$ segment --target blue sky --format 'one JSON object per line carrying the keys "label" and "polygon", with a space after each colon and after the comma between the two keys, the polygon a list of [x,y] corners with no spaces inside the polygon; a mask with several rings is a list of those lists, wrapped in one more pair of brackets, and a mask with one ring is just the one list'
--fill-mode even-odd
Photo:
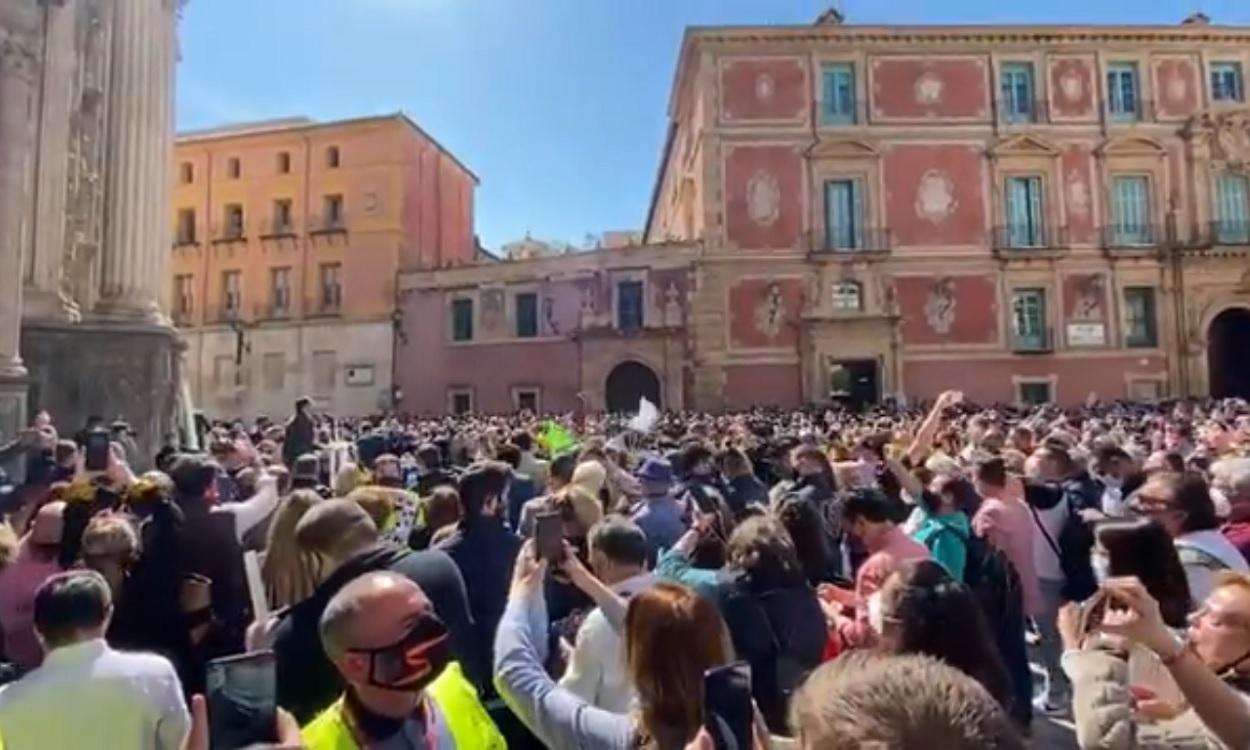
{"label": "blue sky", "polygon": [[[580,243],[587,232],[642,227],[660,153],[671,81],[683,29],[690,25],[808,23],[829,3],[818,0],[190,0],[180,26],[182,59],[178,75],[178,127],[192,129],[245,120],[302,115],[324,120],[404,110],[473,169],[482,181],[477,197],[477,230],[488,248],[525,235]],[[1036,22],[1041,23],[1175,23],[1200,6],[1218,22],[1250,24],[1250,2],[1243,0],[1066,0],[1007,2],[1000,0],[843,0],[841,6],[852,23]]]}

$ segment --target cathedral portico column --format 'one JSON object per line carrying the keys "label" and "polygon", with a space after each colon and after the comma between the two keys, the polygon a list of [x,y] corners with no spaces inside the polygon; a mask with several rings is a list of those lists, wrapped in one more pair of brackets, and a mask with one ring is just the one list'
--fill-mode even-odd
{"label": "cathedral portico column", "polygon": [[0,27],[0,435],[11,436],[25,420],[26,369],[20,356],[23,266],[29,233],[29,214],[31,179],[28,155],[33,136],[32,99],[38,64],[30,39]]}
{"label": "cathedral portico column", "polygon": [[173,120],[172,111],[176,11],[171,0],[131,0],[113,3],[107,155],[106,160],[107,185],[105,211],[105,231],[100,278],[100,297],[95,310],[103,316],[160,323],[166,321],[160,307],[161,291],[166,283],[164,271],[171,244],[167,207],[169,166],[172,153]]}
{"label": "cathedral portico column", "polygon": [[71,137],[76,56],[75,43],[75,8],[60,0],[44,0],[44,29],[40,83],[36,93],[38,120],[34,174],[34,215],[31,251],[26,259],[25,292],[23,315],[28,318],[59,320],[75,320],[78,316],[77,306],[72,300],[64,274],[67,237],[67,211],[70,164],[66,154]]}

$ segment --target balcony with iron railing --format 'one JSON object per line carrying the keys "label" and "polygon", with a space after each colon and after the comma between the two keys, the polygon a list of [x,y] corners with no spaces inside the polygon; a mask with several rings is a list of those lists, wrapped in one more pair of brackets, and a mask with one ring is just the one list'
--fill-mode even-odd
{"label": "balcony with iron railing", "polygon": [[290,237],[295,237],[297,234],[297,227],[294,221],[288,218],[284,219],[275,217],[264,220],[261,224],[260,231],[260,237],[263,239],[272,239]]}
{"label": "balcony with iron railing", "polygon": [[856,257],[866,255],[879,255],[888,254],[892,247],[892,237],[889,229],[879,228],[849,228],[845,229],[817,229],[808,233],[807,244],[810,253],[826,257]]}
{"label": "balcony with iron railing", "polygon": [[289,290],[271,290],[271,297],[268,302],[256,305],[254,313],[257,320],[284,320],[292,317],[292,298]]}
{"label": "balcony with iron railing", "polygon": [[1045,124],[1049,122],[1049,115],[1047,102],[1043,99],[1031,102],[1031,108],[1028,112],[1010,111],[1007,102],[1001,99],[998,104],[997,115],[998,122],[1002,125],[1009,127],[1025,127],[1038,124]]}
{"label": "balcony with iron railing", "polygon": [[1205,227],[1205,234],[1202,244],[1219,247],[1250,246],[1250,220],[1237,219],[1233,220],[1214,220]]}
{"label": "balcony with iron railing", "polygon": [[1008,224],[994,227],[991,233],[991,245],[996,256],[1003,258],[1022,258],[1051,257],[1066,251],[1069,246],[1069,239],[1067,227],[1053,227],[1043,224]]}
{"label": "balcony with iron railing", "polygon": [[242,320],[241,301],[236,298],[232,300],[228,297],[219,305],[214,322],[221,323],[230,323]]}
{"label": "balcony with iron railing", "polygon": [[344,214],[340,213],[327,213],[310,217],[308,226],[310,234],[323,234],[344,233],[348,230]]}
{"label": "balcony with iron railing", "polygon": [[1168,234],[1166,225],[1149,223],[1118,223],[1102,227],[1102,245],[1105,251],[1111,254],[1144,255],[1155,253],[1167,242]]}
{"label": "balcony with iron railing", "polygon": [[232,221],[221,224],[214,224],[211,229],[212,240],[214,243],[235,242],[244,241],[246,238],[246,227],[245,222],[241,221],[235,222]]}
{"label": "balcony with iron railing", "polygon": [[1013,330],[1011,334],[1011,351],[1018,354],[1041,354],[1054,352],[1054,331],[1048,326],[1044,326],[1034,331],[1024,332]]}

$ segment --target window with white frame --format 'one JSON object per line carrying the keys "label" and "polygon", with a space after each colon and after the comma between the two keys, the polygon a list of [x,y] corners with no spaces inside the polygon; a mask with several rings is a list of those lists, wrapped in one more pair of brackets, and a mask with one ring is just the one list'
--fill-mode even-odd
{"label": "window with white frame", "polygon": [[858,281],[846,280],[835,283],[832,288],[831,299],[832,308],[836,312],[857,312],[863,310],[862,287]]}

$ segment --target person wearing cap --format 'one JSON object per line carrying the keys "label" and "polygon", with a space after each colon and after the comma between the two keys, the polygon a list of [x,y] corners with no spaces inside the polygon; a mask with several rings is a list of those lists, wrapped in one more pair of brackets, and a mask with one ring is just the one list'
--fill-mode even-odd
{"label": "person wearing cap", "polygon": [[35,515],[29,531],[20,540],[16,559],[0,575],[0,625],[6,657],[24,670],[31,670],[39,666],[43,658],[43,652],[35,632],[33,620],[33,607],[36,591],[49,578],[63,570],[58,558],[64,524],[65,502],[56,501],[42,506]]}
{"label": "person wearing cap", "polygon": [[673,468],[670,462],[658,456],[649,456],[643,462],[636,474],[644,495],[631,519],[641,528],[647,539],[652,559],[661,551],[672,547],[686,531],[685,510],[673,495]]}

